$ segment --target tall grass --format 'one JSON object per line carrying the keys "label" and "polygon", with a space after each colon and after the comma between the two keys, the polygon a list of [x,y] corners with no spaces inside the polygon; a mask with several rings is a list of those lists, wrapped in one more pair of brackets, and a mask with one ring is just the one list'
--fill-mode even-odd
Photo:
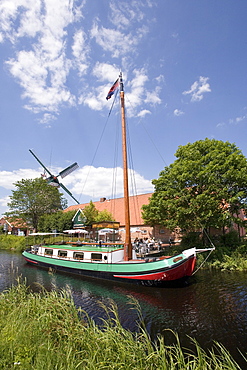
{"label": "tall grass", "polygon": [[157,341],[153,344],[142,322],[141,311],[136,301],[132,298],[131,304],[139,311],[140,328],[139,332],[134,334],[122,327],[118,315],[117,308],[114,302],[110,301],[109,305],[104,307],[107,317],[100,328],[81,310],[76,308],[68,290],[47,292],[41,287],[39,293],[30,292],[25,283],[20,283],[0,295],[0,369],[7,369],[38,370],[42,369],[51,370],[100,369],[133,370],[137,369],[148,370],[158,369],[165,370],[234,369],[241,369],[222,345],[217,344],[208,354],[192,339],[195,348],[194,353],[188,350],[183,349],[176,334],[176,344],[172,346],[166,346],[162,336],[158,337]]}

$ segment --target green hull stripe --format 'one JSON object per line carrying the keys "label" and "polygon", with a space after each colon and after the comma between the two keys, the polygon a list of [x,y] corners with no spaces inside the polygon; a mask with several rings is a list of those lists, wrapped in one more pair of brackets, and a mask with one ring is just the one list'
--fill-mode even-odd
{"label": "green hull stripe", "polygon": [[[53,258],[40,256],[33,254],[26,252],[23,252],[23,256],[27,258],[41,263],[51,264],[57,266],[62,266],[66,268],[73,269],[78,269],[90,271],[115,272],[113,273],[148,273],[149,271],[153,271],[171,267],[175,267],[174,266],[173,258],[165,259],[158,261],[138,263],[130,262],[132,263],[112,263],[114,264],[103,262],[93,262],[71,261],[63,259]],[[183,255],[175,256],[185,259]],[[180,264],[182,259],[177,263]]]}

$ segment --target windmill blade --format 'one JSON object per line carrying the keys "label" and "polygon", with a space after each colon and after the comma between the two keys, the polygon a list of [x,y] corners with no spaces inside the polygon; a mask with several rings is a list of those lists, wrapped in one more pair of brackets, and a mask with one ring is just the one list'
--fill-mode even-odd
{"label": "windmill blade", "polygon": [[72,199],[78,204],[80,204],[78,200],[74,198],[71,192],[61,183],[59,183],[60,187],[62,187],[64,190],[65,191],[69,194]]}
{"label": "windmill blade", "polygon": [[40,164],[45,170],[49,175],[53,177],[53,175],[51,173],[44,165],[32,151],[32,150],[29,149],[30,152]]}
{"label": "windmill blade", "polygon": [[67,169],[62,170],[59,174],[61,177],[62,178],[63,178],[71,173],[78,168],[79,168],[79,166],[76,162],[74,163],[66,168]]}

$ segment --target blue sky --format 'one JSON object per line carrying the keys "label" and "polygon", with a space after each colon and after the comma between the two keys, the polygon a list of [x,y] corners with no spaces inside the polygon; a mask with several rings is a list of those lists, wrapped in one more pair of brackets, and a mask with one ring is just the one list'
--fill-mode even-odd
{"label": "blue sky", "polygon": [[[107,118],[114,98],[106,102],[106,94],[122,69],[125,86],[127,121],[130,134],[136,186],[138,193],[152,192],[151,180],[158,177],[161,170],[175,160],[174,154],[179,146],[209,137],[234,143],[247,155],[246,143],[247,105],[246,97],[247,75],[246,71],[247,49],[246,0],[130,0],[124,1],[94,0],[0,0],[0,138],[0,215],[7,210],[7,203],[14,187],[13,183],[24,178],[38,178],[44,171],[29,152],[30,148],[54,174],[76,161],[81,167],[61,181],[81,203],[112,195],[112,168],[121,167],[121,157],[116,161],[114,157],[116,129],[119,123],[118,105],[115,105],[109,119]],[[121,172],[118,168],[116,179],[118,196],[122,196]],[[69,205],[75,202],[66,197]]]}

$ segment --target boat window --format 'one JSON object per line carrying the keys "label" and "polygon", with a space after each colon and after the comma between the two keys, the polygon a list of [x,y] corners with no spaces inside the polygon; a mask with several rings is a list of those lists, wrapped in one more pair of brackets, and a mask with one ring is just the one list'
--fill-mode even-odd
{"label": "boat window", "polygon": [[101,261],[102,259],[102,254],[100,253],[91,253],[91,259],[97,261]]}
{"label": "boat window", "polygon": [[45,249],[45,250],[44,254],[47,255],[52,256],[53,254],[53,249]]}
{"label": "boat window", "polygon": [[82,252],[74,252],[73,257],[74,259],[79,260],[83,260],[84,258],[84,253]]}
{"label": "boat window", "polygon": [[61,250],[58,251],[58,256],[61,257],[67,257],[67,251]]}

